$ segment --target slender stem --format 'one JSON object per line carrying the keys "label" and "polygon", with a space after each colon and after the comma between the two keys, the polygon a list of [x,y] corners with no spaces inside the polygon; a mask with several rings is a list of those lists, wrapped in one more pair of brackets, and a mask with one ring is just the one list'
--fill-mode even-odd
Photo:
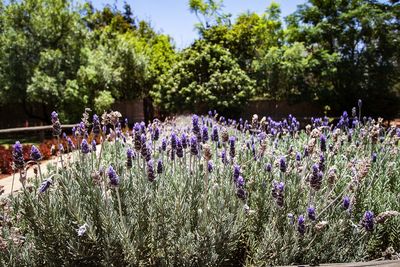
{"label": "slender stem", "polygon": [[118,201],[119,212],[121,224],[125,227],[125,226],[122,213],[122,207],[120,198],[119,189],[120,188],[116,188],[117,201]]}
{"label": "slender stem", "polygon": [[15,172],[13,172],[13,176],[11,190],[11,199],[13,199],[13,192],[14,184],[15,176]]}

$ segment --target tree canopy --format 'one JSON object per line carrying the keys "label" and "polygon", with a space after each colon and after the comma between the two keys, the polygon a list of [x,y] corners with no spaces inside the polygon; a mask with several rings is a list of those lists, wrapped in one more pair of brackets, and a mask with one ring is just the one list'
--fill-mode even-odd
{"label": "tree canopy", "polygon": [[[138,19],[133,8],[125,2],[122,11],[109,5],[98,11],[89,2],[78,5],[66,0],[34,0],[8,1],[0,0],[0,103],[20,104],[28,115],[35,115],[45,120],[52,109],[57,109],[64,120],[76,120],[85,106],[101,112],[115,101],[142,98],[152,99],[155,106],[164,112],[177,112],[201,105],[224,110],[234,110],[253,98],[279,100],[316,102],[330,106],[333,114],[343,109],[349,109],[358,98],[362,98],[369,113],[391,117],[399,115],[400,84],[399,1],[383,1],[369,0],[307,1],[288,17],[282,18],[279,5],[273,2],[260,14],[248,11],[233,18],[231,14],[225,13],[223,0],[188,0],[189,10],[196,15],[199,21],[196,26],[200,37],[182,51],[176,49],[170,36],[157,32],[149,22]],[[42,111],[39,115],[33,112],[33,106]]]}

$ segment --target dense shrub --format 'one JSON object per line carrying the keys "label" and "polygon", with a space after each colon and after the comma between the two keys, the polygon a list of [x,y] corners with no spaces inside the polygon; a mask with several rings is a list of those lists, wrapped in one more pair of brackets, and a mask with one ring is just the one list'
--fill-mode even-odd
{"label": "dense shrub", "polygon": [[133,131],[118,127],[119,112],[103,116],[103,121],[111,127],[107,133],[103,132],[100,151],[88,145],[84,138],[87,128],[77,129],[73,141],[78,149],[63,160],[57,167],[49,167],[42,184],[35,182],[13,197],[11,204],[5,206],[5,222],[1,229],[3,238],[0,242],[0,260],[2,264],[26,266],[74,266],[78,265],[121,266],[263,266],[293,264],[360,261],[381,257],[383,251],[389,259],[400,251],[399,213],[400,169],[399,143],[400,129],[383,127],[380,120],[366,119],[361,123],[359,114],[351,116],[344,113],[337,125],[328,125],[328,118],[315,118],[304,130],[300,130],[297,120],[291,116],[280,122],[254,116],[252,122],[216,120],[213,113],[206,117],[180,118],[175,121],[163,123],[156,121],[146,127],[144,123],[134,125]]}

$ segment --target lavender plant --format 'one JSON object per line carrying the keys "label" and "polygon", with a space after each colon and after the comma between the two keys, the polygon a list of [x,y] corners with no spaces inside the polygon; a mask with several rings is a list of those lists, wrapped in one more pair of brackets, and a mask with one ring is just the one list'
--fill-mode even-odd
{"label": "lavender plant", "polygon": [[[0,261],[5,264],[40,266],[44,265],[159,266],[258,266],[359,261],[377,258],[390,248],[393,256],[400,251],[399,210],[400,175],[399,130],[384,127],[381,120],[361,120],[344,112],[337,124],[329,125],[326,118],[315,118],[301,131],[298,121],[292,115],[281,121],[253,116],[251,122],[228,120],[210,112],[208,116],[180,117],[174,121],[161,122],[157,120],[150,124],[136,123],[132,129],[120,127],[120,113],[110,112],[102,116],[101,128],[98,116],[93,116],[93,122],[77,127],[90,133],[90,124],[94,135],[101,137],[100,150],[96,150],[96,142],[90,147],[87,136],[80,135],[68,140],[68,151],[73,151],[65,161],[65,168],[47,170],[43,184],[33,184],[33,191],[27,187],[14,197],[6,216],[11,226],[2,227],[2,237],[20,236],[24,242],[7,242],[5,248],[0,250]],[[17,166],[21,162],[17,145],[14,157]],[[32,157],[39,157],[33,148]]]}

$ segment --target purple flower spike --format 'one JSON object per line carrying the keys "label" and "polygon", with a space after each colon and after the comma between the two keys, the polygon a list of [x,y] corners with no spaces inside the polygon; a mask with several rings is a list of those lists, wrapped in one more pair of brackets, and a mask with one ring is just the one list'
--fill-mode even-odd
{"label": "purple flower spike", "polygon": [[171,145],[172,149],[174,149],[175,151],[177,144],[177,137],[175,133],[172,133],[171,136]]}
{"label": "purple flower spike", "polygon": [[191,154],[197,156],[198,154],[198,147],[197,138],[194,136],[192,136],[190,140],[191,150]]}
{"label": "purple flower spike", "polygon": [[119,184],[119,178],[112,166],[110,165],[107,171],[107,174],[110,181],[110,184],[113,186],[118,186]]}
{"label": "purple flower spike", "polygon": [[298,223],[297,228],[298,232],[302,235],[304,235],[306,229],[304,216],[302,215],[300,215],[298,219]]}
{"label": "purple flower spike", "polygon": [[235,138],[236,137],[233,136],[229,137],[229,139],[230,149],[229,154],[232,160],[235,156]]}
{"label": "purple flower spike", "polygon": [[94,138],[91,143],[92,147],[92,151],[95,152],[96,152],[97,148],[96,146],[97,146],[96,140]]}
{"label": "purple flower spike", "polygon": [[284,173],[286,172],[287,168],[286,164],[286,160],[285,157],[281,157],[279,162],[280,168],[280,170]]}
{"label": "purple flower spike", "polygon": [[240,173],[240,167],[239,165],[235,165],[234,168],[234,175],[233,173],[234,182],[236,182],[239,177]]}
{"label": "purple flower spike", "polygon": [[209,140],[208,131],[208,130],[207,126],[204,125],[202,129],[202,142],[205,143]]}
{"label": "purple flower spike", "polygon": [[300,152],[296,152],[296,161],[301,161],[301,156]]}
{"label": "purple flower spike", "polygon": [[159,138],[160,132],[160,131],[158,127],[156,127],[154,131],[153,138],[156,142]]}
{"label": "purple flower spike", "polygon": [[73,142],[69,136],[67,139],[67,143],[70,150],[71,148],[71,150],[75,148],[75,146]]}
{"label": "purple flower spike", "polygon": [[326,151],[326,137],[323,133],[320,137],[320,145],[321,151]]}
{"label": "purple flower spike", "polygon": [[39,188],[39,193],[43,193],[49,188],[52,183],[52,180],[53,179],[49,178],[47,179],[43,182],[42,183]]}
{"label": "purple flower spike", "polygon": [[178,139],[180,138],[177,138],[176,143],[176,156],[177,154],[178,158],[182,158],[183,156],[183,151],[182,142]]}
{"label": "purple flower spike", "polygon": [[53,136],[60,136],[61,134],[61,125],[59,120],[58,115],[54,110],[51,114],[52,127],[53,131]]}
{"label": "purple flower spike", "polygon": [[207,168],[209,173],[212,173],[213,169],[214,169],[212,161],[208,161],[207,164]]}
{"label": "purple flower spike", "polygon": [[358,99],[358,107],[361,108],[362,106],[362,100],[360,99]]}
{"label": "purple flower spike", "polygon": [[59,121],[58,116],[57,112],[53,111],[51,114],[51,120],[53,124],[54,124],[58,119]]}
{"label": "purple flower spike", "polygon": [[95,114],[93,116],[93,126],[92,130],[93,132],[96,136],[99,135],[101,130],[99,117]]}
{"label": "purple flower spike", "polygon": [[372,154],[372,162],[376,162],[377,158],[377,154],[378,153],[374,152]]}
{"label": "purple flower spike", "polygon": [[39,150],[36,146],[32,145],[31,149],[31,153],[30,156],[32,160],[37,161],[41,160],[42,156]]}
{"label": "purple flower spike", "polygon": [[162,174],[163,172],[163,164],[162,160],[159,159],[157,163],[157,172],[158,174]]}
{"label": "purple flower spike", "polygon": [[272,171],[272,167],[271,163],[267,163],[265,166],[265,169],[267,172],[271,172]]}
{"label": "purple flower spike", "polygon": [[19,141],[16,141],[14,146],[13,144],[13,148],[12,154],[13,162],[13,167],[16,169],[23,169],[24,167],[24,160],[22,146]]}
{"label": "purple flower spike", "polygon": [[188,145],[187,141],[187,137],[185,133],[182,133],[181,140],[182,146],[185,150],[186,149]]}
{"label": "purple flower spike", "polygon": [[224,149],[221,153],[221,160],[223,164],[227,164],[228,163],[226,155],[226,151]]}
{"label": "purple flower spike", "polygon": [[245,184],[245,181],[243,177],[239,175],[239,176],[236,182],[236,186],[240,188],[243,188]]}
{"label": "purple flower spike", "polygon": [[307,209],[308,218],[313,221],[317,220],[316,219],[316,217],[315,208],[311,206],[308,208]]}
{"label": "purple flower spike", "polygon": [[86,139],[83,139],[81,143],[81,152],[84,154],[86,154],[90,152],[90,149]]}
{"label": "purple flower spike", "polygon": [[346,195],[343,199],[343,203],[342,206],[345,210],[349,209],[350,205],[350,198],[347,196]]}
{"label": "purple flower spike", "polygon": [[134,153],[132,149],[130,148],[128,148],[127,151],[127,167],[130,168],[133,166],[133,162],[132,161],[134,158]]}
{"label": "purple flower spike", "polygon": [[362,223],[361,223],[363,227],[364,227],[366,231],[373,231],[374,225],[374,213],[371,211],[366,211],[364,214],[363,218]]}
{"label": "purple flower spike", "polygon": [[163,137],[161,145],[161,149],[164,151],[166,151],[167,145],[166,139],[164,138]]}
{"label": "purple flower spike", "polygon": [[217,142],[219,141],[218,127],[215,125],[213,128],[212,136],[211,139],[212,137],[212,141]]}
{"label": "purple flower spike", "polygon": [[148,179],[151,183],[152,182],[155,180],[154,167],[153,160],[149,160],[147,163],[147,173]]}

